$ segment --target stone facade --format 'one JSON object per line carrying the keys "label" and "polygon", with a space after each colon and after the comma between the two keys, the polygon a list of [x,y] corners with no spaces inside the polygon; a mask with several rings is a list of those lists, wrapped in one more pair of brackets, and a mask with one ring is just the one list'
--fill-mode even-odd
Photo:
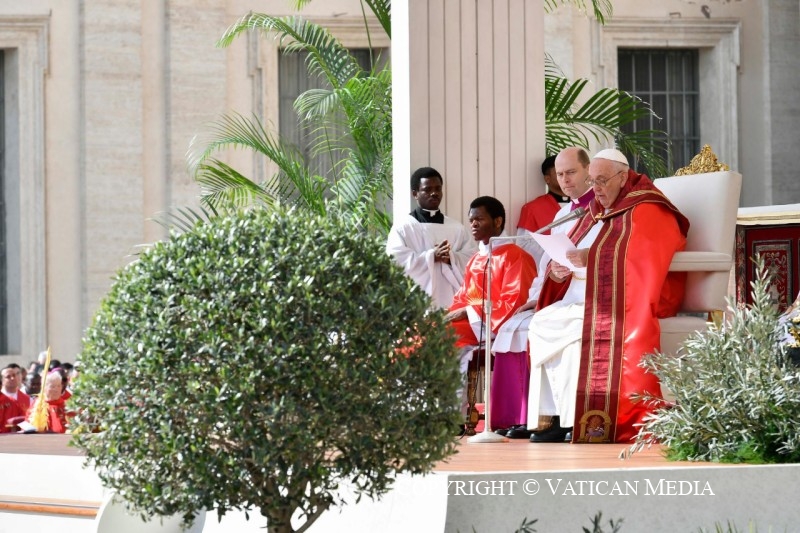
{"label": "stone facade", "polygon": [[[171,206],[195,205],[199,190],[187,173],[186,154],[193,137],[209,122],[226,111],[259,112],[270,123],[277,124],[277,46],[272,40],[244,35],[226,50],[213,45],[231,23],[250,10],[279,15],[293,12],[289,0],[0,0],[0,41],[5,52],[5,167],[10,259],[8,289],[12,334],[7,358],[24,364],[49,344],[60,360],[73,360],[80,349],[81,336],[118,268],[135,258],[138,248],[163,236],[165,231],[149,218]],[[512,224],[520,205],[543,191],[536,169],[543,158],[543,120],[537,115],[537,64],[541,64],[539,38],[568,76],[592,78],[597,87],[615,85],[614,46],[623,41],[632,46],[694,46],[702,49],[709,102],[702,124],[717,155],[744,176],[742,206],[800,202],[800,186],[792,171],[800,134],[797,89],[800,75],[798,47],[799,6],[795,0],[709,0],[704,4],[688,0],[614,0],[614,19],[604,28],[570,7],[539,18],[540,3],[521,0],[457,1],[411,0],[406,15],[425,19],[407,21],[405,38],[394,37],[404,48],[405,66],[425,52],[410,45],[410,39],[423,29],[427,46],[446,48],[440,55],[427,56],[432,65],[448,65],[472,39],[478,52],[494,47],[473,66],[462,62],[459,76],[481,74],[474,88],[466,90],[448,78],[447,93],[429,92],[425,97],[431,117],[419,112],[412,84],[427,83],[425,69],[412,69],[409,78],[395,67],[395,80],[405,80],[405,104],[395,114],[403,123],[404,139],[396,143],[400,164],[396,182],[398,210],[405,211],[408,168],[425,164],[442,165],[454,194],[447,208],[452,216],[463,217],[462,204],[478,194],[493,194],[507,202]],[[329,25],[352,47],[366,44],[358,0],[311,1],[303,14]],[[268,172],[243,150],[226,155],[239,169],[258,178]],[[532,32],[521,51],[504,53],[503,32]],[[504,122],[503,130],[477,124],[500,102],[490,115]],[[461,34],[454,20],[471,20],[474,34]],[[533,98],[519,121],[519,107],[508,107],[523,97]],[[430,73],[444,80],[452,68]],[[520,61],[527,65],[523,79],[517,79]],[[480,108],[475,115],[464,114],[471,106]],[[491,143],[492,152],[475,152]],[[477,132],[471,141],[464,128]],[[491,94],[490,106],[481,94]]]}

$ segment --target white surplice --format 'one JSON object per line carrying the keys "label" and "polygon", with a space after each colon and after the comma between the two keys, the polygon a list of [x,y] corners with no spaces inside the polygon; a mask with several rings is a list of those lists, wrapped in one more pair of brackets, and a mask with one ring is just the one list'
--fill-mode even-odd
{"label": "white surplice", "polygon": [[[492,344],[492,352],[496,354],[513,352],[517,353],[527,351],[528,341],[528,331],[530,322],[534,314],[533,309],[515,314],[502,326]],[[537,275],[529,291],[528,301],[537,301],[543,284],[545,272],[550,259],[546,252],[537,263]],[[551,234],[558,233],[568,233],[578,220],[574,220],[551,229]],[[570,213],[572,202],[564,205],[556,214],[553,220],[557,220]],[[532,234],[522,228],[517,234]],[[530,253],[530,248],[522,247]],[[535,243],[532,238],[528,242]]]}
{"label": "white surplice", "polygon": [[[433,300],[434,305],[438,308],[449,308],[456,292],[463,282],[466,264],[477,249],[476,243],[465,226],[459,222],[446,216],[443,224],[418,222],[412,215],[405,215],[401,220],[397,221],[390,231],[387,241],[386,250],[404,270]],[[450,264],[434,261],[434,247],[446,239],[451,247]]]}

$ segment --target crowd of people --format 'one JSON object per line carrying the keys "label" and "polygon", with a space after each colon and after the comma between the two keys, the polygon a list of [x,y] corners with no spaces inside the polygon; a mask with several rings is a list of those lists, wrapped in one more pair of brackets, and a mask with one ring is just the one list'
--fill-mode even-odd
{"label": "crowd of people", "polygon": [[[440,173],[428,166],[415,171],[410,189],[419,207],[405,220],[397,222],[390,233],[386,249],[416,282],[433,297],[433,306],[448,310],[445,320],[455,329],[463,374],[474,348],[488,337],[493,338],[494,369],[489,407],[496,431],[510,438],[524,438],[534,442],[628,442],[636,433],[635,429],[652,407],[632,400],[636,393],[660,394],[658,379],[638,366],[643,355],[660,349],[659,319],[677,314],[685,289],[685,273],[668,272],[673,255],[685,247],[689,222],[646,176],[632,170],[624,153],[612,148],[598,151],[591,159],[584,149],[573,146],[546,160],[541,169],[549,191],[523,207],[516,235],[528,237],[504,241],[506,210],[496,198],[482,196],[469,205],[469,229],[479,248],[470,254],[463,238],[464,231],[440,212],[444,181]],[[572,244],[561,264],[549,256],[529,235],[542,227],[564,220],[551,231],[565,234]],[[486,322],[487,301],[491,304],[491,323]]]}
{"label": "crowd of people", "polygon": [[46,352],[42,352],[36,361],[31,361],[27,369],[15,363],[7,364],[0,372],[2,379],[2,387],[0,391],[0,433],[65,433],[69,431],[69,421],[73,414],[67,404],[71,396],[70,385],[77,376],[77,368],[70,363],[51,360],[46,370],[47,361]]}

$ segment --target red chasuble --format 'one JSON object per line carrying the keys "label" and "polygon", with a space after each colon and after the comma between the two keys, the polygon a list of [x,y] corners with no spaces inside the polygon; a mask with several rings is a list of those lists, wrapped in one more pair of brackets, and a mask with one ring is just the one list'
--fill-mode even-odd
{"label": "red chasuble", "polygon": [[[491,330],[496,334],[502,324],[511,317],[516,309],[526,303],[530,287],[536,275],[536,268],[534,260],[530,255],[515,244],[494,245],[492,255],[491,295],[492,303]],[[482,306],[485,298],[485,276],[488,256],[477,253],[467,263],[464,282],[454,297],[451,311],[470,306],[483,318]],[[457,346],[461,347],[478,345],[478,341],[468,320],[464,319],[451,322],[458,336]]]}
{"label": "red chasuble", "polygon": [[[648,406],[630,401],[631,394],[645,392],[661,395],[658,379],[638,366],[642,356],[660,348],[660,327],[657,319],[677,314],[685,289],[685,273],[668,271],[674,252],[684,249],[689,222],[646,176],[629,170],[628,180],[608,214],[596,200],[591,203],[588,211],[569,235],[573,242],[578,242],[594,224],[603,221],[603,226],[589,250],[581,358],[573,436],[573,442],[629,442],[638,432],[637,426],[649,410]],[[540,308],[559,299],[565,293],[568,282],[559,283],[547,278],[543,286]]]}
{"label": "red chasuble", "polygon": [[18,391],[16,401],[0,392],[0,433],[11,432],[13,424],[10,420],[19,418],[23,420],[32,402],[29,396],[22,391]]}

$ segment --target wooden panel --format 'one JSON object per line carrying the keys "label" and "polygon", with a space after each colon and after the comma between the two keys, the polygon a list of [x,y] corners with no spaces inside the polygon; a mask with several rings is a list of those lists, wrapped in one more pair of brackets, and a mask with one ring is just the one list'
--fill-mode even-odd
{"label": "wooden panel", "polygon": [[493,193],[491,181],[495,171],[494,165],[495,153],[495,99],[493,78],[495,74],[493,49],[494,37],[494,23],[493,2],[478,1],[476,5],[477,9],[477,19],[480,23],[481,30],[477,32],[477,91],[478,113],[478,179],[476,195],[485,195]]}
{"label": "wooden panel", "polygon": [[458,211],[461,220],[466,222],[468,205],[478,194],[478,115],[477,70],[478,21],[477,16],[476,0],[461,0],[461,26],[460,45],[461,53],[460,57],[461,65],[460,74],[462,117],[461,146],[461,155],[462,159],[458,205],[449,204],[451,214]]}
{"label": "wooden panel", "polygon": [[494,196],[507,206],[510,195],[508,184],[510,169],[510,129],[509,84],[510,80],[509,63],[509,52],[511,44],[509,40],[509,21],[508,0],[495,0],[493,4],[493,49],[494,107],[494,173],[490,176],[482,177],[482,183],[491,183],[491,188],[485,193]]}
{"label": "wooden panel", "polygon": [[[445,167],[447,172],[445,176],[448,181],[448,194],[450,194],[450,176],[457,184],[462,178],[462,164],[461,155],[463,146],[462,139],[461,106],[462,79],[461,74],[461,5],[460,0],[444,0],[444,26],[443,30],[444,40],[443,52],[445,56],[444,67],[444,106],[445,120],[442,138],[445,143]],[[453,213],[460,218],[464,210],[459,201],[448,213]],[[455,190],[460,193],[459,188]]]}
{"label": "wooden panel", "polygon": [[506,205],[507,217],[506,229],[509,234],[514,234],[520,211],[527,198],[525,183],[527,158],[536,154],[527,154],[527,131],[526,74],[528,67],[526,60],[524,47],[526,30],[525,17],[519,15],[525,13],[525,0],[511,0],[509,4],[509,83],[510,137],[509,146],[510,150],[509,173],[507,180],[509,195]]}
{"label": "wooden panel", "polygon": [[[408,7],[410,20],[409,29],[409,39],[410,55],[409,59],[410,93],[410,102],[411,128],[410,137],[411,171],[430,164],[431,156],[429,146],[429,82],[428,51],[429,47],[428,36],[428,12],[426,2],[410,2]],[[405,179],[405,184],[404,190],[397,193],[408,194],[409,174]]]}
{"label": "wooden panel", "polygon": [[[434,166],[444,174],[446,187],[444,211],[450,216],[465,221],[468,204],[478,195],[495,195],[506,207],[509,228],[512,232],[520,208],[529,195],[526,183],[532,168],[539,168],[544,153],[543,112],[543,8],[541,0],[418,0],[409,3],[410,97],[410,155],[412,169],[424,165]],[[398,145],[396,153],[404,153]]]}
{"label": "wooden panel", "polygon": [[541,164],[545,157],[544,82],[544,49],[542,45],[542,36],[544,32],[544,15],[541,3],[525,2],[525,10],[524,15],[526,32],[524,42],[526,70],[526,105],[525,109],[526,127],[526,176],[523,182],[518,184],[524,187],[524,200],[528,201],[546,192],[541,172]]}
{"label": "wooden panel", "polygon": [[0,511],[25,513],[30,514],[44,514],[91,518],[95,518],[100,508],[100,502],[88,502],[73,500],[59,500],[43,498],[29,498],[25,497],[0,495]]}
{"label": "wooden panel", "polygon": [[525,472],[548,471],[587,471],[599,469],[628,469],[662,467],[671,469],[702,467],[743,468],[738,465],[702,462],[668,461],[664,456],[661,446],[654,446],[640,452],[625,460],[619,459],[620,453],[630,448],[628,444],[601,444],[535,443],[520,439],[514,439],[501,443],[471,443],[465,437],[457,442],[457,454],[433,467],[435,472]]}
{"label": "wooden panel", "polygon": [[[429,80],[427,85],[429,94],[428,123],[429,164],[440,171],[443,175],[447,175],[448,171],[445,163],[446,159],[445,126],[445,54],[444,25],[444,4],[440,2],[429,2],[428,40]],[[412,101],[412,107],[416,103]]]}

